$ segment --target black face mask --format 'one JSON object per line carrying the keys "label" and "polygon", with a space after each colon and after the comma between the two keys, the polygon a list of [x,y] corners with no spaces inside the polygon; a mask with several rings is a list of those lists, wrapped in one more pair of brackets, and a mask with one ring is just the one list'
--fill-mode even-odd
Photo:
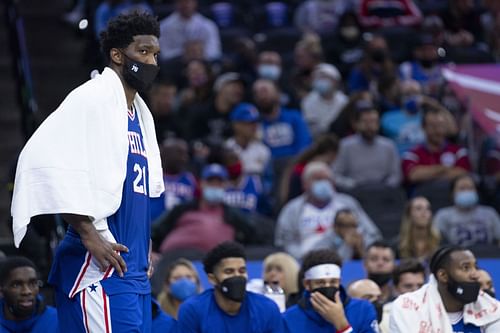
{"label": "black face mask", "polygon": [[420,63],[422,67],[427,68],[427,69],[432,68],[435,62],[432,60],[420,59],[422,60],[419,60]]}
{"label": "black face mask", "polygon": [[371,51],[370,56],[373,61],[377,63],[382,63],[386,61],[387,55],[386,51],[382,49],[375,49]]}
{"label": "black face mask", "polygon": [[486,289],[482,291],[488,294],[488,295],[494,298],[495,298],[496,294],[495,296],[495,292],[490,289]]}
{"label": "black face mask", "polygon": [[380,287],[382,287],[389,283],[392,277],[392,273],[369,273],[367,278],[373,281]]}
{"label": "black face mask", "polygon": [[244,299],[246,292],[246,285],[247,281],[245,277],[235,276],[236,277],[231,277],[224,280],[220,283],[219,290],[224,296],[230,300],[241,303]]}
{"label": "black face mask", "polygon": [[333,287],[322,287],[312,290],[312,292],[318,292],[320,293],[329,299],[335,302],[335,295],[339,289],[337,287],[331,286]]}
{"label": "black face mask", "polygon": [[129,57],[122,52],[125,58],[122,75],[126,83],[132,88],[139,92],[146,92],[151,86],[159,71],[159,66],[145,63],[134,60]]}
{"label": "black face mask", "polygon": [[447,289],[450,294],[462,303],[465,304],[472,303],[476,301],[478,297],[480,290],[480,282],[458,282],[450,277],[447,285]]}

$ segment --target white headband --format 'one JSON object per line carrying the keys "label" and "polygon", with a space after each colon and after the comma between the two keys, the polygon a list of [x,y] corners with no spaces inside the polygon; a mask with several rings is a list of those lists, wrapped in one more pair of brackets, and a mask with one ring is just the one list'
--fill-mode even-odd
{"label": "white headband", "polygon": [[335,264],[321,264],[323,265],[319,265],[311,267],[310,269],[305,272],[304,277],[306,280],[310,280],[328,278],[335,278],[340,279],[341,274],[341,270],[339,266]]}

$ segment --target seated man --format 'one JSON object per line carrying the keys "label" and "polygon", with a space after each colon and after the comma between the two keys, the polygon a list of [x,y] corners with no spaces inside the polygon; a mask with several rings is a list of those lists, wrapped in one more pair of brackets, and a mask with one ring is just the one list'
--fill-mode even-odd
{"label": "seated man", "polygon": [[16,332],[45,333],[58,332],[58,322],[56,309],[50,306],[46,306],[39,292],[40,281],[38,277],[36,266],[29,259],[22,257],[10,257],[3,260],[0,269],[0,278],[1,292],[3,296],[0,300],[1,311],[0,312],[0,332]]}
{"label": "seated man", "polygon": [[199,201],[194,201],[176,206],[168,215],[161,217],[159,222],[153,227],[152,234],[153,250],[163,252],[178,249],[196,249],[204,252],[208,251],[221,242],[229,240],[235,240],[247,243],[253,241],[254,229],[246,218],[239,211],[224,204],[228,175],[227,170],[219,164],[210,164],[202,170],[201,192],[202,196]]}
{"label": "seated man", "polygon": [[481,290],[490,295],[491,297],[495,298],[495,289],[491,275],[485,270],[483,269],[478,269],[479,278],[478,280],[481,286]]}
{"label": "seated man", "polygon": [[367,300],[371,303],[377,302],[381,296],[381,292],[380,288],[376,283],[369,279],[362,279],[356,281],[349,285],[347,292],[348,295],[353,298],[363,299]]}
{"label": "seated man", "polygon": [[389,139],[378,135],[380,124],[379,113],[374,105],[365,105],[367,106],[357,108],[354,114],[354,120],[357,133],[351,136],[345,138],[340,141],[339,152],[334,164],[334,171],[336,182],[339,187],[349,189],[367,184],[382,184],[393,187],[399,186],[401,181],[400,159],[395,144]]}
{"label": "seated man", "polygon": [[342,260],[346,261],[354,259],[359,259],[363,258],[365,245],[362,232],[359,228],[359,224],[356,216],[350,209],[341,209],[336,213],[333,224],[333,229],[325,233],[323,238],[315,244],[314,248],[318,249],[325,248],[335,248]]}
{"label": "seated man", "polygon": [[480,291],[476,258],[472,252],[464,248],[456,246],[446,246],[439,249],[432,257],[430,263],[430,270],[432,275],[428,283],[416,291],[399,296],[393,303],[390,319],[390,333],[445,332],[472,332],[493,333],[500,332],[500,303],[485,293]]}
{"label": "seated man", "polygon": [[[426,276],[425,275],[425,268],[417,259],[404,259],[395,267],[393,275],[394,293],[396,296],[415,291],[419,289],[424,285]],[[384,304],[380,326],[380,331],[383,333],[390,333],[389,326],[389,319],[393,301]]]}
{"label": "seated man", "polygon": [[248,277],[246,266],[246,258],[243,247],[237,243],[231,242],[225,242],[212,249],[205,257],[203,261],[204,269],[207,274],[209,281],[214,287],[207,290],[202,293],[187,300],[180,307],[178,319],[178,331],[184,333],[232,332],[259,333],[263,332],[276,333],[284,332],[282,319],[277,305],[267,297],[245,290]]}
{"label": "seated man", "polygon": [[426,137],[426,143],[417,146],[403,154],[402,159],[402,168],[407,184],[416,184],[436,180],[450,180],[456,177],[471,171],[471,167],[466,148],[447,142],[446,138],[447,132],[447,124],[446,115],[438,109],[425,109],[423,115],[422,124]]}
{"label": "seated man", "polygon": [[159,303],[155,300],[152,300],[152,332],[172,333],[176,332],[176,320],[171,317],[162,310]]}
{"label": "seated man", "polygon": [[364,268],[367,274],[367,278],[375,282],[381,288],[382,294],[380,300],[384,303],[392,299],[393,295],[393,286],[391,282],[393,272],[395,265],[395,254],[393,249],[389,245],[389,244],[383,241],[377,241],[372,243],[367,247],[363,261]]}
{"label": "seated man", "polygon": [[378,332],[377,316],[374,307],[366,300],[352,299],[347,296],[341,282],[341,261],[334,250],[324,249],[309,252],[305,257],[301,268],[304,273],[303,285],[305,289],[303,296],[296,305],[289,308],[283,315],[287,332],[294,333],[312,332],[316,333],[347,332]]}
{"label": "seated man", "polygon": [[350,209],[356,216],[365,241],[370,243],[380,238],[380,232],[373,222],[365,212],[356,199],[346,194],[336,192],[333,187],[333,178],[331,169],[323,162],[310,162],[306,166],[302,175],[302,181],[305,191],[302,195],[292,200],[285,205],[279,214],[275,236],[275,245],[283,248],[295,258],[300,258],[311,249],[332,227],[332,222],[337,212],[342,209]]}

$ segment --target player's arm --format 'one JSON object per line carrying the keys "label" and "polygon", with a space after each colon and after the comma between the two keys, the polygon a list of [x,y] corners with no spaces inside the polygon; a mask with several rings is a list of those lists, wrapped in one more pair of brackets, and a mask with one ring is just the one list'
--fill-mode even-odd
{"label": "player's arm", "polygon": [[65,221],[70,224],[75,231],[79,234],[83,244],[97,262],[101,270],[104,271],[111,265],[121,277],[127,269],[126,264],[122,257],[119,254],[119,252],[128,252],[128,248],[121,244],[116,243],[112,243],[104,239],[99,233],[90,219],[86,216],[70,214],[63,214],[62,216]]}

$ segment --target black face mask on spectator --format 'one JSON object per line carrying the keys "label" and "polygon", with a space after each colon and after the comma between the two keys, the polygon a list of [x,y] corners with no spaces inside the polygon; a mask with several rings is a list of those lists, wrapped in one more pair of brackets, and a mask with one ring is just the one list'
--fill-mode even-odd
{"label": "black face mask on spectator", "polygon": [[380,64],[381,63],[385,62],[387,58],[387,54],[386,50],[382,49],[374,49],[370,52],[370,56],[373,61]]}
{"label": "black face mask on spectator", "polygon": [[367,278],[373,281],[380,287],[382,287],[388,284],[392,277],[392,273],[369,273]]}

